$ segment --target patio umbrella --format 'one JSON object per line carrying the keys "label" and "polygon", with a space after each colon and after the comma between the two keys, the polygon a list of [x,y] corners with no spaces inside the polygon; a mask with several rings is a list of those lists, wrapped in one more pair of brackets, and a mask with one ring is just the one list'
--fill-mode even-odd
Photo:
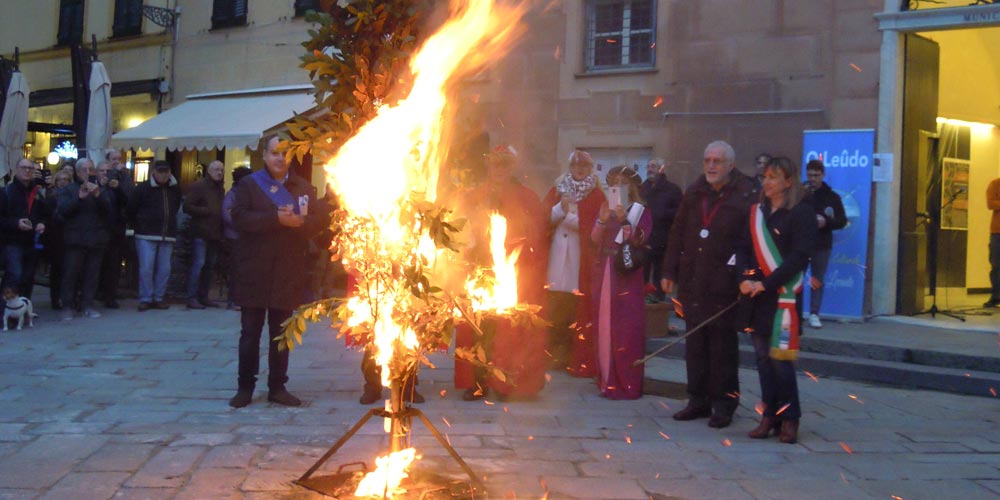
{"label": "patio umbrella", "polygon": [[90,94],[86,135],[87,157],[96,163],[103,159],[110,143],[112,122],[111,95],[110,97],[111,83],[104,65],[99,61],[93,61],[91,68],[91,75],[89,84]]}
{"label": "patio umbrella", "polygon": [[0,177],[6,176],[23,156],[23,148],[26,137],[28,117],[29,93],[29,88],[21,72],[16,71],[11,74],[11,79],[7,94],[6,103],[0,123]]}

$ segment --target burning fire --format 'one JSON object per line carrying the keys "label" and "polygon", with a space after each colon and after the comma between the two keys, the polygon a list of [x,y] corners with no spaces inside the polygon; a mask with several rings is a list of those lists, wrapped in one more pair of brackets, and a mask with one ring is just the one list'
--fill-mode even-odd
{"label": "burning fire", "polygon": [[478,286],[477,280],[469,280],[466,285],[467,292],[472,300],[473,308],[478,311],[490,310],[502,314],[516,306],[518,302],[517,283],[515,265],[521,249],[516,249],[508,255],[505,246],[507,227],[506,219],[497,213],[493,213],[490,217],[490,247],[493,263],[493,272],[495,276],[495,282],[492,289]]}
{"label": "burning fire", "polygon": [[[371,335],[375,360],[381,368],[382,385],[392,388],[391,413],[398,415],[403,411],[399,383],[422,358],[419,352],[435,346],[423,346],[414,325],[427,318],[413,319],[422,294],[433,293],[425,282],[407,280],[413,270],[428,274],[465,269],[443,259],[432,235],[434,221],[420,215],[438,199],[440,169],[447,151],[443,138],[447,128],[448,93],[457,79],[498,59],[525,29],[519,23],[526,7],[499,7],[491,0],[473,0],[452,3],[452,17],[425,43],[409,62],[414,79],[409,95],[395,104],[384,104],[373,119],[363,125],[325,166],[327,183],[336,191],[344,211],[337,243],[345,265],[357,276],[357,292],[346,304],[345,326]],[[518,304],[514,266],[518,252],[505,253],[506,219],[495,214],[491,219],[491,249],[493,253],[495,281],[490,292],[478,286],[466,289],[477,309],[503,313]],[[376,459],[379,469],[366,476],[355,495],[390,497],[403,491],[399,486],[416,454],[414,449],[399,450],[409,424],[394,423],[391,430],[392,454]],[[465,279],[458,278],[458,288]]]}
{"label": "burning fire", "polygon": [[359,484],[354,494],[356,496],[372,496],[390,498],[394,496],[403,494],[407,491],[400,487],[400,482],[408,476],[406,471],[410,464],[418,457],[414,448],[408,448],[376,459],[376,470],[366,475]]}

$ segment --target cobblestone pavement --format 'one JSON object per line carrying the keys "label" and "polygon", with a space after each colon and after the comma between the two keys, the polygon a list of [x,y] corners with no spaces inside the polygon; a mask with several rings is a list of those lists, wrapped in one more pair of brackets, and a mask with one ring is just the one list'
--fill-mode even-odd
{"label": "cobblestone pavement", "polygon": [[[107,311],[103,318],[59,322],[54,312],[44,310],[33,329],[0,333],[0,499],[310,499],[322,497],[292,483],[365,413],[357,401],[361,391],[360,354],[346,349],[326,327],[311,325],[303,346],[292,354],[289,389],[308,402],[303,408],[284,408],[267,403],[265,384],[260,385],[253,405],[237,411],[226,405],[235,388],[238,313],[219,310],[189,311],[175,305],[171,310],[138,313],[128,302],[125,310]],[[742,370],[743,403],[731,428],[708,429],[704,420],[680,423],[669,418],[684,402],[648,396],[636,401],[608,401],[598,397],[592,382],[555,373],[537,402],[463,402],[451,383],[451,363],[444,355],[433,357],[439,368],[422,372],[420,390],[429,400],[422,407],[473,469],[484,478],[491,498],[608,499],[815,499],[872,498],[882,499],[997,498],[1000,494],[1000,399],[885,388],[843,381],[799,377],[804,414],[799,445],[751,440],[745,434],[755,425],[756,373]],[[384,450],[386,440],[380,422],[365,426],[331,461],[332,465],[370,459]],[[425,429],[416,425],[413,442],[424,455],[418,466],[461,478],[462,472]],[[683,362],[657,359],[649,369],[663,379],[683,380]]]}

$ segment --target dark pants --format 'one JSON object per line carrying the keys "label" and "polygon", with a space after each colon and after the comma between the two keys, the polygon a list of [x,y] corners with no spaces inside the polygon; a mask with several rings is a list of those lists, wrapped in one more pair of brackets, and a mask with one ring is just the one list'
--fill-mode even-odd
{"label": "dark pants", "polygon": [[121,277],[122,265],[123,247],[127,241],[123,230],[119,235],[112,231],[112,235],[106,248],[103,255],[100,272],[100,277],[98,286],[100,294],[104,301],[109,302],[113,302],[117,300],[118,296],[118,289]]}
{"label": "dark pants", "polygon": [[20,295],[30,300],[34,284],[35,272],[39,251],[35,249],[33,244],[12,243],[4,246],[4,258],[6,269],[0,288],[6,288],[12,286],[16,287]]}
{"label": "dark pants", "polygon": [[992,289],[990,299],[991,302],[1000,302],[1000,233],[992,233],[990,236],[989,251],[989,258],[991,269],[989,275]]}
{"label": "dark pants", "polygon": [[646,283],[651,283],[657,291],[653,293],[656,297],[662,300],[665,296],[660,286],[660,282],[662,277],[662,270],[663,260],[665,252],[665,247],[659,248],[652,248],[649,255],[650,258],[644,268],[644,274]]}
{"label": "dark pants", "polygon": [[570,325],[576,322],[579,297],[571,293],[565,292],[555,292],[549,291],[547,295],[546,317],[551,324],[548,330],[548,346],[552,359],[553,364],[563,369],[568,365],[573,343],[573,338],[576,332]]}
{"label": "dark pants", "polygon": [[46,246],[45,251],[49,266],[50,303],[55,308],[61,307],[62,303],[62,283],[64,275],[65,257],[64,259],[65,250],[61,245],[57,247]]}
{"label": "dark pants", "polygon": [[[685,356],[690,404],[695,406],[706,407],[710,405],[715,412],[732,415],[739,403],[739,388],[738,367],[739,361],[738,338],[731,311],[717,319],[686,339]],[[692,307],[685,305],[687,329],[691,329],[710,317],[721,308],[702,308],[692,303]]]}
{"label": "dark pants", "polygon": [[289,351],[280,349],[274,339],[282,334],[281,324],[292,315],[292,311],[288,310],[268,308],[255,308],[243,307],[241,313],[241,332],[239,341],[238,386],[241,391],[254,389],[259,371],[260,351],[260,340],[266,318],[268,329],[268,387],[270,391],[283,390],[288,379],[287,374],[289,359]]}
{"label": "dark pants", "polygon": [[226,277],[227,302],[232,305],[234,301],[234,287],[236,280],[237,266],[237,262],[235,254],[238,239],[228,238],[224,239],[220,248],[220,257]]}
{"label": "dark pants", "polygon": [[215,273],[220,244],[219,241],[198,238],[193,240],[192,249],[192,262],[189,277],[187,293],[189,300],[197,300],[204,303],[209,301],[209,292]]}
{"label": "dark pants", "polygon": [[98,283],[100,270],[104,251],[104,247],[86,247],[74,245],[65,245],[64,272],[62,287],[62,303],[64,307],[73,307],[78,293],[80,298],[79,307],[84,310],[92,306]]}
{"label": "dark pants", "polygon": [[794,364],[790,361],[775,360],[770,357],[770,339],[769,335],[751,334],[754,346],[761,389],[761,397],[764,405],[763,416],[768,417],[776,417],[780,420],[798,420],[801,416]]}
{"label": "dark pants", "polygon": [[810,300],[810,314],[819,314],[823,298],[823,294],[825,287],[825,276],[831,254],[831,249],[816,249],[810,259],[810,270],[811,276],[822,282],[822,286],[811,291]]}

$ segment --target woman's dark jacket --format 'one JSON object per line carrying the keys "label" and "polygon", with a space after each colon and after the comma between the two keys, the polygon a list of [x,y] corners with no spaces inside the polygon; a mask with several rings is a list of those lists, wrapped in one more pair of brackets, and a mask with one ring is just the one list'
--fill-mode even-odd
{"label": "woman's dark jacket", "polygon": [[[752,319],[749,323],[755,333],[770,335],[778,302],[779,288],[793,278],[796,274],[805,270],[817,242],[818,232],[814,211],[810,202],[807,198],[790,209],[780,208],[772,213],[768,201],[763,201],[761,208],[764,214],[766,226],[782,258],[782,264],[765,278],[758,266],[752,249],[751,228],[748,216],[746,224],[746,237],[742,240],[748,243],[749,267],[757,278],[749,279],[762,281],[765,291],[754,297]],[[801,319],[802,305],[802,296],[801,292],[796,295],[797,308]],[[804,287],[809,285],[804,281]]]}
{"label": "woman's dark jacket", "polygon": [[[0,191],[0,232],[2,232],[2,242],[5,244],[34,245],[35,231],[23,231],[18,228],[18,220],[28,217],[33,227],[40,223],[47,223],[49,208],[45,199],[44,190],[32,183],[27,186],[15,179]],[[36,194],[29,213],[28,207],[30,195],[34,189]]]}
{"label": "woman's dark jacket", "polygon": [[64,223],[64,242],[66,246],[104,247],[109,242],[109,217],[113,209],[111,197],[107,196],[97,196],[93,193],[83,199],[78,198],[81,185],[78,181],[65,186],[58,194],[57,210]]}
{"label": "woman's dark jacket", "polygon": [[329,219],[318,205],[315,188],[302,178],[292,175],[283,184],[295,198],[305,195],[309,196],[308,211],[303,226],[292,228],[280,225],[276,206],[262,190],[251,175],[244,178],[234,187],[235,200],[232,212],[233,224],[239,235],[236,251],[236,284],[234,288],[234,297],[237,304],[243,307],[293,310],[305,302],[308,288],[307,270],[312,268],[306,257],[309,239],[315,237],[328,223]]}
{"label": "woman's dark jacket", "polygon": [[176,179],[172,174],[167,185],[158,184],[153,176],[135,187],[128,201],[126,213],[135,231],[136,238],[161,241],[175,241],[177,234],[177,214],[180,207],[181,197],[180,189]]}
{"label": "woman's dark jacket", "polygon": [[[678,287],[678,298],[685,307],[701,305],[710,310],[726,306],[738,298],[744,258],[736,254],[745,250],[746,245],[739,243],[745,238],[749,207],[757,198],[756,188],[749,178],[733,170],[729,182],[716,192],[702,175],[691,185],[684,194],[670,233],[664,258],[662,277],[675,282]],[[707,238],[701,238],[700,233],[703,228],[703,199],[709,214],[718,206],[717,210],[706,228],[709,233]]]}

